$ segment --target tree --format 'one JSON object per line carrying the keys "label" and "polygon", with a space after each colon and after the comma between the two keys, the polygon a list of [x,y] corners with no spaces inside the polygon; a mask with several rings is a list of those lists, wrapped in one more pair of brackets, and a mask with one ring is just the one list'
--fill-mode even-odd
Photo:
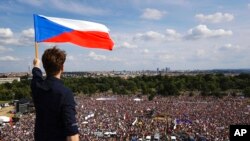
{"label": "tree", "polygon": [[155,95],[154,94],[150,94],[149,96],[148,94],[148,100],[151,101],[154,99]]}
{"label": "tree", "polygon": [[2,89],[0,89],[0,100],[11,100],[12,98],[12,94],[11,96],[12,92],[12,91],[8,89],[4,88]]}
{"label": "tree", "polygon": [[110,88],[109,84],[107,83],[98,83],[100,84],[96,84],[96,85],[99,90],[99,92],[104,93],[102,92],[107,92]]}
{"label": "tree", "polygon": [[173,81],[171,81],[165,80],[164,83],[159,84],[159,85],[157,89],[157,93],[164,96],[177,95],[179,94],[179,91]]}
{"label": "tree", "polygon": [[130,81],[126,81],[128,82],[124,84],[127,86],[125,86],[127,90],[131,92],[133,95],[137,90],[136,83],[132,80],[128,80]]}
{"label": "tree", "polygon": [[250,97],[250,86],[248,87],[246,87],[243,91],[244,96],[249,97]]}
{"label": "tree", "polygon": [[230,78],[231,77],[221,77],[219,81],[220,87],[223,91],[225,91],[233,88],[234,87],[234,83],[233,82]]}

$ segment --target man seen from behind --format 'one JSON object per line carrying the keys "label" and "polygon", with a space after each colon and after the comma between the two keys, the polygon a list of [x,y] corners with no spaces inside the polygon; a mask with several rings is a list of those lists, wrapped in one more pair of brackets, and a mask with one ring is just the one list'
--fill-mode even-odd
{"label": "man seen from behind", "polygon": [[34,135],[35,141],[79,141],[79,134],[78,127],[76,119],[76,112],[75,107],[76,103],[75,103],[72,91],[64,86],[63,82],[60,80],[62,72],[64,71],[64,63],[66,59],[66,53],[63,51],[55,47],[46,50],[42,56],[42,61],[44,69],[46,73],[46,77],[47,78],[43,79],[42,72],[40,68],[40,61],[37,57],[33,62],[34,67],[32,71],[33,76],[31,84],[32,93],[32,97],[35,107],[36,112],[35,127],[35,131]]}

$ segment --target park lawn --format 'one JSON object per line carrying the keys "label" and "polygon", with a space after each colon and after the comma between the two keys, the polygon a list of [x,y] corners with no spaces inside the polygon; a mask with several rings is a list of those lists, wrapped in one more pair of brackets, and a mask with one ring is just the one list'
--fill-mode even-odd
{"label": "park lawn", "polygon": [[9,103],[11,101],[1,101],[0,99],[0,104]]}
{"label": "park lawn", "polygon": [[0,116],[5,116],[12,117],[15,115],[8,112],[14,110],[15,107],[13,106],[8,106],[10,107],[5,107],[1,109],[0,110]]}

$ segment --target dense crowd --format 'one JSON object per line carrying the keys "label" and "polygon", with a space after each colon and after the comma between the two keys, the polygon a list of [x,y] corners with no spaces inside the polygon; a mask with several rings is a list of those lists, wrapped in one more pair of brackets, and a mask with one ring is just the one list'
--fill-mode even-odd
{"label": "dense crowd", "polygon": [[[250,125],[250,99],[242,97],[225,97],[221,98],[211,97],[191,96],[155,97],[152,101],[148,101],[147,97],[142,97],[135,99],[135,97],[127,96],[103,96],[88,97],[82,96],[76,97],[77,107],[77,117],[79,125],[80,139],[84,141],[115,140],[115,141],[120,140],[122,141],[127,140],[132,141],[143,140],[148,137],[152,139],[165,140],[169,139],[174,136],[179,140],[186,140],[195,141],[193,140],[225,141],[229,140],[229,125],[240,124]],[[19,122],[11,124],[6,124],[0,131],[0,141],[26,141],[33,140],[34,123],[35,115],[34,113],[28,113],[20,118]],[[104,97],[101,99],[97,98]]]}

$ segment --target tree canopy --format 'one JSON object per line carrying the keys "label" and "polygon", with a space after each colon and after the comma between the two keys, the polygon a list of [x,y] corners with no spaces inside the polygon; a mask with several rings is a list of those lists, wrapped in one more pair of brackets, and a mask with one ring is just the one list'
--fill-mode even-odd
{"label": "tree canopy", "polygon": [[[206,74],[204,75],[200,75],[190,76],[186,75],[174,76],[164,76],[160,75],[154,76],[139,76],[132,78],[124,79],[120,77],[99,77],[95,78],[91,77],[71,78],[63,78],[64,84],[72,90],[76,94],[84,94],[91,95],[97,93],[110,93],[122,95],[128,95],[139,94],[148,95],[151,97],[155,95],[169,96],[182,94],[184,92],[189,92],[191,97],[194,91],[198,92],[202,95],[207,96],[222,96],[226,94],[241,94],[250,97],[250,74],[240,74],[236,76],[226,76],[222,74]],[[23,79],[19,82],[15,81],[11,83],[0,84],[0,100],[7,100],[25,98],[31,98],[30,80],[26,79]]]}

